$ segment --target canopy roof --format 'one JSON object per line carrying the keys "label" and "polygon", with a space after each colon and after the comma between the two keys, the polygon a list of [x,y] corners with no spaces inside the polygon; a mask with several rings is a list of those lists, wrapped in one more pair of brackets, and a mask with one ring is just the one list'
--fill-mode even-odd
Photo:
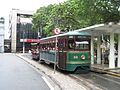
{"label": "canopy roof", "polygon": [[120,34],[120,23],[115,24],[111,22],[107,24],[99,24],[88,27],[76,30],[74,31],[81,32],[87,32],[94,36],[99,36],[97,35],[105,34],[116,33]]}

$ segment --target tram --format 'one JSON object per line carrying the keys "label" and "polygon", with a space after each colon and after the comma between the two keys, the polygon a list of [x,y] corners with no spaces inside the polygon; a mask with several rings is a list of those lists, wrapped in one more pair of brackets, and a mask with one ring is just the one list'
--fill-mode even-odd
{"label": "tram", "polygon": [[31,43],[31,49],[32,47],[31,51],[32,55],[32,59],[38,61],[39,59],[39,43],[38,42],[36,43]]}
{"label": "tram", "polygon": [[57,67],[62,70],[69,71],[74,71],[78,69],[79,68],[86,70],[90,69],[90,65],[91,61],[90,56],[90,35],[88,33],[84,32],[69,32],[67,33],[56,35],[53,36],[40,39],[40,48],[39,52],[40,50],[39,60],[40,62],[44,62],[48,64],[52,63],[56,64]]}

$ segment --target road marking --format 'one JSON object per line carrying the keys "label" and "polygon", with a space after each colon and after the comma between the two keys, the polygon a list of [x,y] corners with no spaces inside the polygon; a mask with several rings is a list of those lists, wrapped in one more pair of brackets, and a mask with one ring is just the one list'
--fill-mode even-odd
{"label": "road marking", "polygon": [[50,90],[54,90],[54,88],[52,86],[44,76],[42,76],[43,80],[46,82],[50,89]]}

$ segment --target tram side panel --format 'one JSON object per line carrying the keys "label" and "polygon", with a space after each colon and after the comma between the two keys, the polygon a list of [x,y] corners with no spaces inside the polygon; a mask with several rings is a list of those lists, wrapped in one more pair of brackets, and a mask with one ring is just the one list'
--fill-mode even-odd
{"label": "tram side panel", "polygon": [[50,51],[42,50],[44,51],[40,51],[40,60],[38,61],[43,61],[48,64],[53,63],[55,63],[54,59],[55,61],[55,51]]}

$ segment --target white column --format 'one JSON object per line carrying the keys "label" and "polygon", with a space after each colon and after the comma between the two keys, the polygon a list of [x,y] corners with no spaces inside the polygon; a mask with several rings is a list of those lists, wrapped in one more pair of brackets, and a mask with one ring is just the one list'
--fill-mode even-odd
{"label": "white column", "polygon": [[93,40],[93,36],[91,36],[91,64],[94,64],[94,49]]}
{"label": "white column", "polygon": [[16,10],[12,10],[12,18],[11,21],[12,29],[11,33],[12,31],[11,38],[11,52],[16,52],[16,35],[17,31],[16,33],[17,25],[17,11]]}
{"label": "white column", "polygon": [[117,67],[120,67],[120,33],[118,36],[118,60]]}
{"label": "white column", "polygon": [[100,36],[98,36],[97,47],[97,64],[101,64],[101,51],[100,47],[101,43]]}
{"label": "white column", "polygon": [[115,68],[115,60],[114,56],[115,58],[114,52],[115,54],[114,45],[114,33],[111,33],[110,36],[110,50],[109,54],[110,52],[109,57],[109,68]]}

